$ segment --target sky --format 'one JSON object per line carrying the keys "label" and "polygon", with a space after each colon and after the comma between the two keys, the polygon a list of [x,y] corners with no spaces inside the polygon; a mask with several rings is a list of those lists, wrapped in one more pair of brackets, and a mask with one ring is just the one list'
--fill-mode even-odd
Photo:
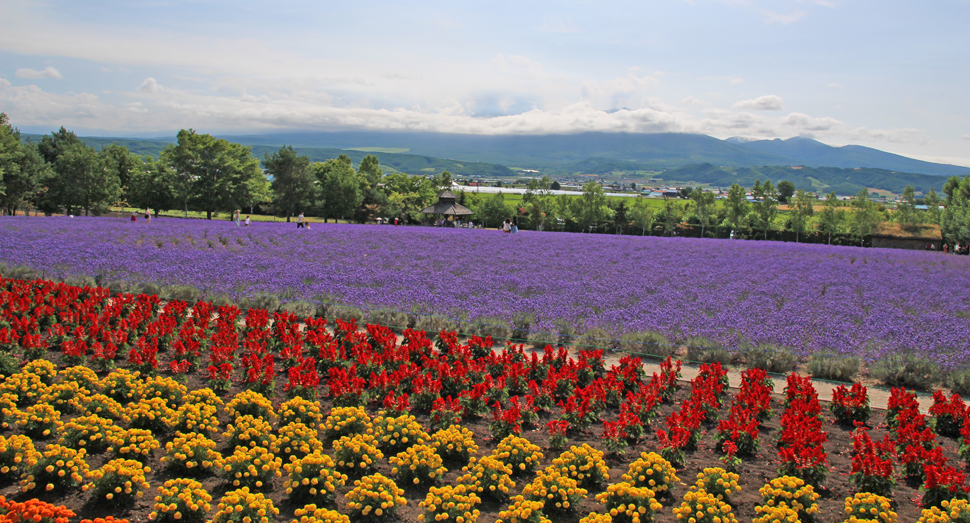
{"label": "sky", "polygon": [[170,137],[181,127],[223,135],[293,131],[380,130],[489,134],[547,134],[592,131],[644,133],[676,132],[756,139],[808,136],[832,145],[858,144],[926,160],[970,166],[970,0],[719,0],[557,1],[271,2],[241,0],[147,1],[88,1],[0,0],[0,108],[21,131],[47,133],[63,125],[81,135]]}

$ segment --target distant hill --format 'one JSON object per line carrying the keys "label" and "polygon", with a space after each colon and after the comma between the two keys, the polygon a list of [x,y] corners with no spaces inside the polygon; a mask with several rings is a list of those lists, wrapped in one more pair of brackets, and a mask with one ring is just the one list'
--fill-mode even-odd
{"label": "distant hill", "polygon": [[769,166],[747,167],[720,167],[709,163],[689,165],[668,170],[657,176],[666,181],[705,184],[722,187],[737,183],[745,187],[751,187],[757,179],[770,180],[775,184],[783,180],[788,180],[795,184],[796,188],[821,193],[835,192],[839,195],[854,195],[864,188],[875,188],[901,194],[906,185],[912,185],[917,192],[926,193],[932,188],[941,193],[945,178],[939,176],[911,173],[901,173],[883,169],[861,168]]}
{"label": "distant hill", "polygon": [[869,167],[903,172],[929,174],[943,176],[965,176],[970,174],[970,168],[922,161],[858,145],[848,145],[840,147],[833,147],[810,138],[796,137],[784,140],[780,139],[752,141],[741,141],[731,138],[724,140],[756,153],[789,158],[792,164],[819,167],[825,166],[849,168],[862,167]]}
{"label": "distant hill", "polygon": [[[480,162],[452,160],[419,155],[381,152],[372,152],[331,148],[303,147],[294,147],[299,154],[307,156],[314,162],[323,161],[345,154],[357,165],[368,153],[377,156],[385,172],[403,172],[409,174],[437,174],[446,170],[457,176],[479,178],[511,177],[517,175],[514,171],[502,165]],[[135,154],[151,156],[157,158],[163,149],[175,141],[124,138],[80,137],[85,144],[96,149],[100,149],[113,143],[123,145]],[[258,145],[243,143],[250,146],[253,154],[262,160],[266,154],[276,152],[282,144]],[[39,140],[42,135],[23,135],[24,139]],[[231,141],[237,141],[230,137],[225,137]]]}

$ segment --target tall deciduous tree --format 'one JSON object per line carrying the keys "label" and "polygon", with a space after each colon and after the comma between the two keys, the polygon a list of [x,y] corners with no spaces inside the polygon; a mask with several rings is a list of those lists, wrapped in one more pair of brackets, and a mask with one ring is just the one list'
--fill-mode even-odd
{"label": "tall deciduous tree", "polygon": [[690,194],[690,198],[693,202],[694,208],[702,228],[702,237],[704,237],[706,229],[709,223],[715,202],[715,197],[713,193],[704,191],[699,187],[695,187]]}
{"label": "tall deciduous tree", "polygon": [[810,218],[814,215],[814,204],[816,200],[815,196],[800,188],[795,194],[793,199],[790,199],[789,208],[790,221],[792,229],[796,234],[796,243],[799,241],[800,235],[806,231]]}
{"label": "tall deciduous tree", "polygon": [[271,155],[267,153],[264,160],[266,171],[272,178],[271,185],[273,193],[273,203],[277,213],[285,215],[288,223],[292,216],[302,212],[316,200],[316,180],[312,172],[310,159],[306,156],[298,155],[292,146],[284,146]]}
{"label": "tall deciduous tree", "polygon": [[531,179],[528,184],[523,198],[523,202],[528,210],[529,216],[534,228],[539,231],[543,230],[547,218],[550,213],[552,203],[551,188],[552,181],[548,176],[544,176],[540,179]]}
{"label": "tall deciduous tree", "polygon": [[374,215],[383,216],[389,201],[389,193],[383,185],[383,171],[376,156],[367,154],[363,159],[358,169],[358,175],[362,196],[362,202],[355,216],[358,222],[364,223]]}
{"label": "tall deciduous tree", "polygon": [[82,143],[77,143],[61,149],[53,167],[53,175],[49,180],[50,203],[59,208],[65,209],[68,214],[75,214],[77,210],[83,210],[85,215],[93,214],[97,215],[107,211],[109,205],[116,201],[120,193],[120,184],[116,172],[104,166],[97,153]]}
{"label": "tall deciduous tree", "polygon": [[136,155],[132,154],[126,147],[114,143],[101,149],[98,153],[100,159],[103,167],[114,172],[118,179],[121,189],[121,199],[127,198],[127,189],[130,184],[130,180],[136,171],[142,165],[142,159]]}
{"label": "tall deciduous tree", "polygon": [[944,187],[946,197],[940,223],[944,237],[948,240],[964,244],[970,244],[970,177],[959,178],[951,177]]}
{"label": "tall deciduous tree", "polygon": [[140,166],[133,172],[129,180],[127,195],[128,203],[138,208],[152,209],[156,215],[163,210],[175,209],[179,207],[180,201],[176,195],[175,188],[178,181],[174,170],[169,167],[163,162],[146,155],[141,160]]}
{"label": "tall deciduous tree", "polygon": [[772,183],[768,179],[762,185],[759,178],[757,179],[752,189],[752,196],[755,200],[754,205],[754,213],[758,226],[763,230],[764,238],[767,241],[767,233],[778,211],[778,195]]}
{"label": "tall deciduous tree", "polygon": [[315,163],[313,167],[314,173],[319,183],[320,190],[319,194],[322,213],[325,219],[332,218],[336,219],[351,217],[362,202],[362,197],[359,180],[350,160],[345,154],[336,159],[330,159],[321,163]]}
{"label": "tall deciduous tree", "polygon": [[483,227],[498,226],[503,223],[505,219],[511,218],[514,210],[511,206],[506,203],[504,194],[500,193],[496,193],[484,198],[476,210],[476,218],[481,220]]}
{"label": "tall deciduous tree", "polygon": [[605,193],[601,185],[591,181],[583,185],[583,192],[581,196],[574,201],[574,214],[583,232],[587,232],[590,226],[596,225],[606,220],[611,216],[612,212],[607,205]]}
{"label": "tall deciduous tree", "polygon": [[683,217],[683,207],[675,199],[664,196],[664,203],[660,218],[663,223],[664,229],[664,234],[669,236],[673,233],[677,224],[680,223]]}
{"label": "tall deciduous tree", "polygon": [[412,221],[420,221],[419,211],[434,202],[437,193],[437,189],[433,182],[424,176],[416,175],[407,175],[399,172],[389,174],[383,178],[383,183],[389,194],[388,212],[386,217],[399,216],[403,219],[408,219]]}
{"label": "tall deciduous tree", "polygon": [[629,213],[632,225],[637,228],[641,228],[641,235],[644,235],[646,228],[652,227],[655,212],[649,205],[646,199],[642,198],[635,198],[634,202],[631,206]]}
{"label": "tall deciduous tree", "polygon": [[729,189],[726,205],[727,211],[726,220],[732,230],[737,229],[741,226],[748,212],[749,205],[746,196],[746,192],[744,188],[735,182]]}
{"label": "tall deciduous tree", "polygon": [[917,223],[918,217],[915,207],[915,191],[913,187],[908,184],[904,189],[902,196],[897,206],[897,218],[900,223],[904,225],[911,225]]}
{"label": "tall deciduous tree", "polygon": [[793,182],[787,180],[783,180],[778,183],[777,187],[778,195],[778,200],[782,203],[789,204],[791,197],[796,193],[796,188]]}
{"label": "tall deciduous tree", "polygon": [[193,203],[211,219],[213,213],[220,211],[231,212],[239,207],[250,206],[269,196],[269,185],[259,166],[259,161],[251,153],[250,148],[205,134],[198,134],[193,130],[182,129],[177,136],[177,143],[166,147],[160,156],[176,173],[176,192],[187,214],[189,204]]}
{"label": "tall deciduous tree", "polygon": [[926,216],[927,221],[936,224],[941,224],[941,215],[939,207],[940,201],[939,197],[936,192],[932,187],[924,198],[924,203],[927,207]]}
{"label": "tall deciduous tree", "polygon": [[831,244],[832,234],[838,232],[844,222],[844,210],[840,208],[842,207],[835,192],[834,191],[827,194],[819,218],[819,225],[822,231],[828,234],[828,243]]}
{"label": "tall deciduous tree", "polygon": [[854,209],[852,216],[850,230],[852,235],[860,241],[860,246],[864,244],[864,241],[867,236],[871,235],[873,228],[879,220],[879,214],[874,203],[870,197],[867,189],[863,188],[852,201],[852,205]]}

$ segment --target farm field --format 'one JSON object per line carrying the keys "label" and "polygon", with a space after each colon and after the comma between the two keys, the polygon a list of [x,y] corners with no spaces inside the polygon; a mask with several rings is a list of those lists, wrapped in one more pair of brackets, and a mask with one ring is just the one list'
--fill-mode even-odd
{"label": "farm field", "polygon": [[[890,410],[870,412],[865,386],[842,387],[831,404],[820,403],[810,381],[792,374],[784,391],[768,389],[764,371],[746,370],[741,388],[728,391],[720,365],[702,366],[700,375],[689,383],[676,380],[681,363],[667,359],[660,374],[645,377],[637,359],[627,357],[606,369],[601,351],[582,351],[577,358],[551,347],[533,354],[514,344],[497,351],[488,340],[406,330],[402,339],[385,327],[338,321],[330,328],[321,320],[261,310],[170,301],[61,284],[0,279],[0,399],[4,423],[0,436],[0,504],[15,515],[46,501],[83,517],[165,521],[286,521],[323,509],[304,521],[428,521],[447,511],[470,522],[515,521],[512,511],[537,510],[529,521],[634,521],[616,507],[632,503],[644,521],[675,522],[677,512],[716,507],[720,521],[753,521],[765,512],[787,517],[783,509],[772,509],[791,492],[804,506],[795,521],[840,522],[872,506],[880,521],[917,521],[923,506],[936,506],[970,494],[963,470],[970,426],[964,401],[937,393],[928,417],[920,413],[910,392],[895,388]],[[378,510],[365,494],[382,490],[393,503]],[[433,496],[472,504],[451,510]],[[722,491],[721,502],[706,495]]]}
{"label": "farm field", "polygon": [[627,333],[655,333],[672,343],[733,348],[776,346],[800,355],[823,353],[856,356],[870,361],[898,353],[920,354],[947,369],[965,364],[970,336],[970,296],[957,290],[970,288],[970,258],[923,252],[770,242],[522,232],[511,237],[493,230],[315,224],[311,230],[296,230],[294,224],[261,224],[239,229],[230,222],[163,219],[147,224],[107,218],[0,218],[0,262],[10,267],[28,267],[49,278],[80,276],[110,286],[150,284],[194,287],[209,299],[269,295],[288,301],[335,304],[358,308],[400,311],[392,323],[403,327],[409,317],[446,316],[459,331],[485,334],[483,325],[517,326],[531,338],[550,340],[594,331],[596,337],[616,339]]}

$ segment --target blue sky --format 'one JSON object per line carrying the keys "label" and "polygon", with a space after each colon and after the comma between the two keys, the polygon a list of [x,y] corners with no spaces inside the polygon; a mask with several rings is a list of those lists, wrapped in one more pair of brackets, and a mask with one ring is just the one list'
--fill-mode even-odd
{"label": "blue sky", "polygon": [[180,127],[224,134],[294,130],[376,129],[505,134],[599,131],[703,133],[717,137],[782,138],[807,135],[832,145],[860,144],[927,160],[970,165],[970,0],[884,1],[812,0],[712,0],[423,2],[96,1],[0,1],[0,107],[22,131],[47,132],[62,125],[86,135],[172,136]]}

